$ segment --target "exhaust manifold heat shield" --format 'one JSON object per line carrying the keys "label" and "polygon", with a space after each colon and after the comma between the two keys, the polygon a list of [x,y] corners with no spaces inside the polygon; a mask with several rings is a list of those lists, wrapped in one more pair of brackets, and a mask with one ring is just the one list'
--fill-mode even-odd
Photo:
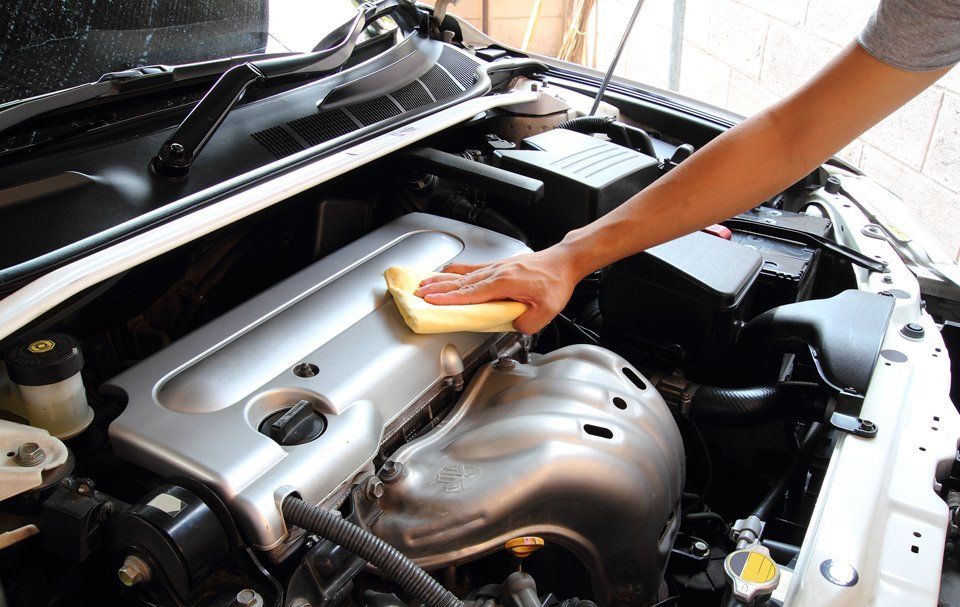
{"label": "exhaust manifold heat shield", "polygon": [[641,380],[633,383],[627,374],[639,374],[622,358],[602,348],[580,345],[533,357],[529,364],[487,365],[476,376],[448,418],[433,431],[399,449],[391,459],[403,464],[404,476],[389,485],[381,503],[384,511],[373,527],[374,532],[428,569],[469,560],[499,549],[507,540],[524,535],[540,535],[571,550],[592,571],[596,597],[608,605],[622,603],[645,604],[654,603],[679,522],[678,510],[684,478],[684,451],[678,428],[660,394]]}

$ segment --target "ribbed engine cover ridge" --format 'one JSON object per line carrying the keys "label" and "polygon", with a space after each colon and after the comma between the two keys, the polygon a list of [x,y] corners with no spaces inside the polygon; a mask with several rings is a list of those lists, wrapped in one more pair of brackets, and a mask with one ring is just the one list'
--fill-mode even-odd
{"label": "ribbed engine cover ridge", "polygon": [[[246,537],[260,549],[276,548],[287,535],[274,495],[284,486],[314,505],[331,498],[377,455],[386,431],[403,423],[421,407],[421,400],[450,376],[462,371],[449,361],[468,360],[488,351],[491,334],[416,335],[407,328],[385,288],[381,273],[392,264],[435,269],[452,260],[474,263],[529,251],[522,243],[497,233],[449,219],[417,213],[401,217],[333,253],[110,380],[104,389],[128,400],[125,410],[110,426],[109,433],[118,456],[161,475],[181,475],[200,480],[215,489],[231,509]],[[257,430],[265,418],[300,401],[309,400],[327,419],[326,431],[310,443],[285,448]],[[316,365],[317,374],[301,378],[293,371],[301,362]]]}

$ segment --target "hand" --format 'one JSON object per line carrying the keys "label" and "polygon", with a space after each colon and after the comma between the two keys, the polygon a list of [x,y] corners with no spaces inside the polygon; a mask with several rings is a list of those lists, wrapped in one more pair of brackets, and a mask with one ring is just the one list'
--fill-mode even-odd
{"label": "hand", "polygon": [[444,268],[444,273],[424,280],[415,294],[432,304],[443,305],[480,303],[497,300],[511,299],[528,304],[528,310],[514,321],[515,329],[526,334],[532,334],[543,328],[565,307],[576,285],[582,277],[575,267],[572,257],[559,246],[541,251],[483,264],[451,264]]}

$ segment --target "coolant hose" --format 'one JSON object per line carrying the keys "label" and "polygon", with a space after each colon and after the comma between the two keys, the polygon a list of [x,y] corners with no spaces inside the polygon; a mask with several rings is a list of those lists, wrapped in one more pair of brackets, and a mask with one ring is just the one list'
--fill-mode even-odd
{"label": "coolant hose", "polygon": [[432,195],[427,203],[429,211],[442,216],[469,223],[498,232],[521,241],[526,244],[528,242],[526,235],[516,224],[494,209],[475,205],[462,195],[458,193],[443,191]]}
{"label": "coolant hose", "polygon": [[776,508],[780,505],[787,487],[797,474],[806,468],[808,454],[826,431],[828,427],[825,423],[812,423],[809,429],[800,445],[799,449],[788,466],[751,514],[764,522],[769,522]]}
{"label": "coolant hose", "polygon": [[819,385],[815,383],[799,382],[782,382],[774,385],[745,388],[725,388],[710,386],[699,386],[693,394],[690,403],[690,417],[696,421],[730,427],[750,427],[781,419],[798,418],[820,421],[824,418],[826,410],[826,399]]}
{"label": "coolant hose", "polygon": [[307,503],[291,494],[282,501],[282,514],[287,524],[299,527],[334,543],[373,564],[386,577],[392,580],[427,607],[463,607],[463,602],[442,586],[425,571],[395,548],[368,531],[329,511]]}
{"label": "coolant hose", "polygon": [[591,115],[593,116],[581,116],[568,120],[557,125],[556,128],[575,131],[582,133],[606,133],[609,128],[616,121],[615,117]]}
{"label": "coolant hose", "polygon": [[652,139],[649,134],[642,129],[625,124],[609,116],[582,116],[560,123],[556,128],[587,134],[598,133],[606,134],[620,144],[632,148],[638,149],[646,155],[657,158]]}

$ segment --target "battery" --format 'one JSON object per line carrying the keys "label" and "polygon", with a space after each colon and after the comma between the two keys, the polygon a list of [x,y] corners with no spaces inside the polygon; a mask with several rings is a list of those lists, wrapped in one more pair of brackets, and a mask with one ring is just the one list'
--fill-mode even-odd
{"label": "battery", "polygon": [[777,306],[809,299],[816,267],[820,252],[818,248],[791,241],[753,233],[733,231],[731,241],[755,250],[761,255],[763,261],[755,290],[750,316],[754,316]]}

